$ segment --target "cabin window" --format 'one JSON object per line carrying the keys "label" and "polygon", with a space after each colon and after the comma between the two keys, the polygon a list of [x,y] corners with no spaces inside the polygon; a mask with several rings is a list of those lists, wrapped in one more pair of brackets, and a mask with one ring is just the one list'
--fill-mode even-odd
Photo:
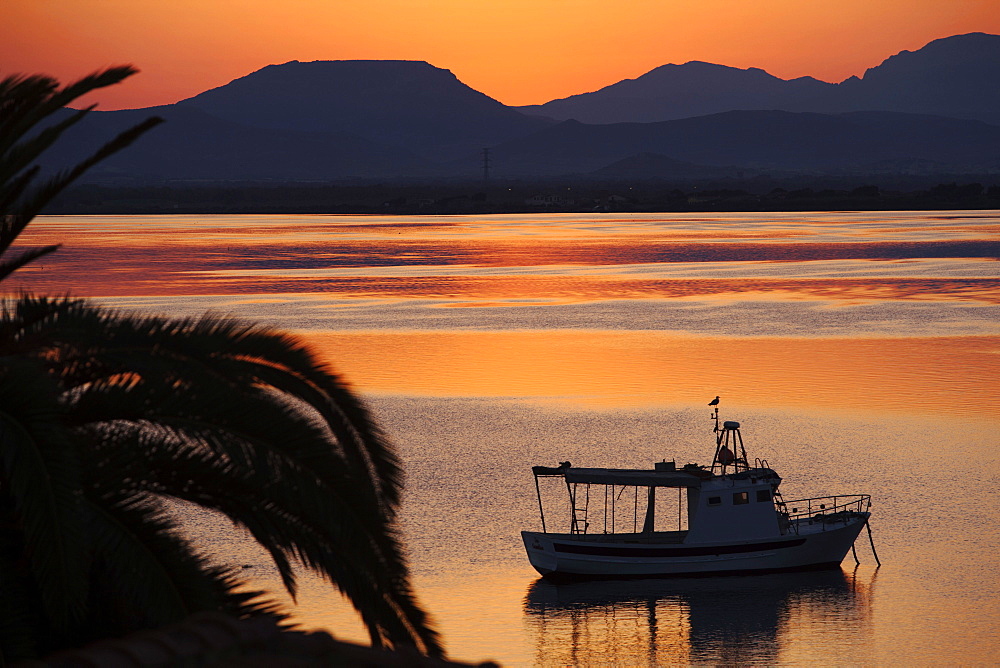
{"label": "cabin window", "polygon": [[708,505],[710,506],[714,506],[721,505],[721,497],[717,496],[712,496],[714,497],[708,497]]}
{"label": "cabin window", "polygon": [[748,492],[739,492],[733,494],[733,505],[749,504],[749,496]]}
{"label": "cabin window", "polygon": [[757,502],[767,502],[771,500],[771,491],[768,489],[762,489],[756,491],[756,498]]}

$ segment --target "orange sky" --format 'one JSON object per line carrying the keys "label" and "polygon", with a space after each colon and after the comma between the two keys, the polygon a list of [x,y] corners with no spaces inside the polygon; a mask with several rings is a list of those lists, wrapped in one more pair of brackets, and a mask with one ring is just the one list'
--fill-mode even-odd
{"label": "orange sky", "polygon": [[760,67],[783,79],[807,75],[834,82],[858,74],[902,49],[915,50],[935,38],[970,32],[1000,33],[1000,0],[618,0],[246,0],[0,0],[0,71],[5,72],[45,72],[66,81],[110,64],[133,63],[143,72],[97,98],[104,110],[172,103],[274,63],[292,60],[383,59],[423,60],[453,71],[463,82],[509,105],[531,104],[596,89],[665,64],[701,60],[739,67]]}

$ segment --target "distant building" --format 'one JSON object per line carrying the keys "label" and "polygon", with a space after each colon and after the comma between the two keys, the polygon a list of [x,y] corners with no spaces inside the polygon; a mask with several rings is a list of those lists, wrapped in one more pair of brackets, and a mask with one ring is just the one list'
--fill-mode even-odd
{"label": "distant building", "polygon": [[537,194],[524,201],[527,206],[550,207],[559,206],[572,203],[559,195],[553,194]]}

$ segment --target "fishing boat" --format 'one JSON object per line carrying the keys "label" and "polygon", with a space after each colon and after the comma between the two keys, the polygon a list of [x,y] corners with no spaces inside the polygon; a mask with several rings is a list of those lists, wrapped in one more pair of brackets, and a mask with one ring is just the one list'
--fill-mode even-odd
{"label": "fishing boat", "polygon": [[[726,573],[751,573],[838,567],[865,527],[871,540],[870,517],[871,497],[867,494],[832,495],[790,500],[783,499],[779,488],[782,478],[762,459],[748,460],[739,421],[719,421],[718,400],[713,401],[715,445],[711,466],[687,464],[679,468],[674,461],[660,461],[651,470],[573,467],[567,460],[557,467],[533,466],[542,531],[521,531],[530,564],[545,577],[637,577]],[[569,518],[568,532],[549,532],[540,480],[553,480],[566,486],[561,509]]]}

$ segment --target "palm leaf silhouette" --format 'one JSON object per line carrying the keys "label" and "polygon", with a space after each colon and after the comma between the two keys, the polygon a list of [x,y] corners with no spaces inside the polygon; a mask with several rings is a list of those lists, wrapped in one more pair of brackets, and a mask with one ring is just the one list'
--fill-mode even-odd
{"label": "palm leaf silhouette", "polygon": [[[349,387],[298,339],[270,328],[213,316],[179,319],[115,312],[83,300],[22,295],[2,300],[0,325],[0,658],[30,658],[58,648],[176,621],[196,610],[224,610],[239,616],[282,613],[260,595],[240,591],[233,570],[207,562],[182,538],[170,509],[178,500],[222,513],[251,534],[271,556],[290,595],[296,595],[296,564],[316,571],[340,589],[357,609],[375,646],[410,646],[428,655],[443,656],[440,640],[414,596],[396,522],[403,480],[401,466],[387,438]],[[123,66],[102,71],[60,89],[53,78],[10,76],[0,81],[0,280],[59,246],[11,251],[18,236],[49,201],[88,169],[135,140],[161,120],[153,118],[122,133],[78,165],[38,183],[37,157],[92,110],[91,106],[52,122],[51,116],[89,91],[121,81],[136,70]]]}

